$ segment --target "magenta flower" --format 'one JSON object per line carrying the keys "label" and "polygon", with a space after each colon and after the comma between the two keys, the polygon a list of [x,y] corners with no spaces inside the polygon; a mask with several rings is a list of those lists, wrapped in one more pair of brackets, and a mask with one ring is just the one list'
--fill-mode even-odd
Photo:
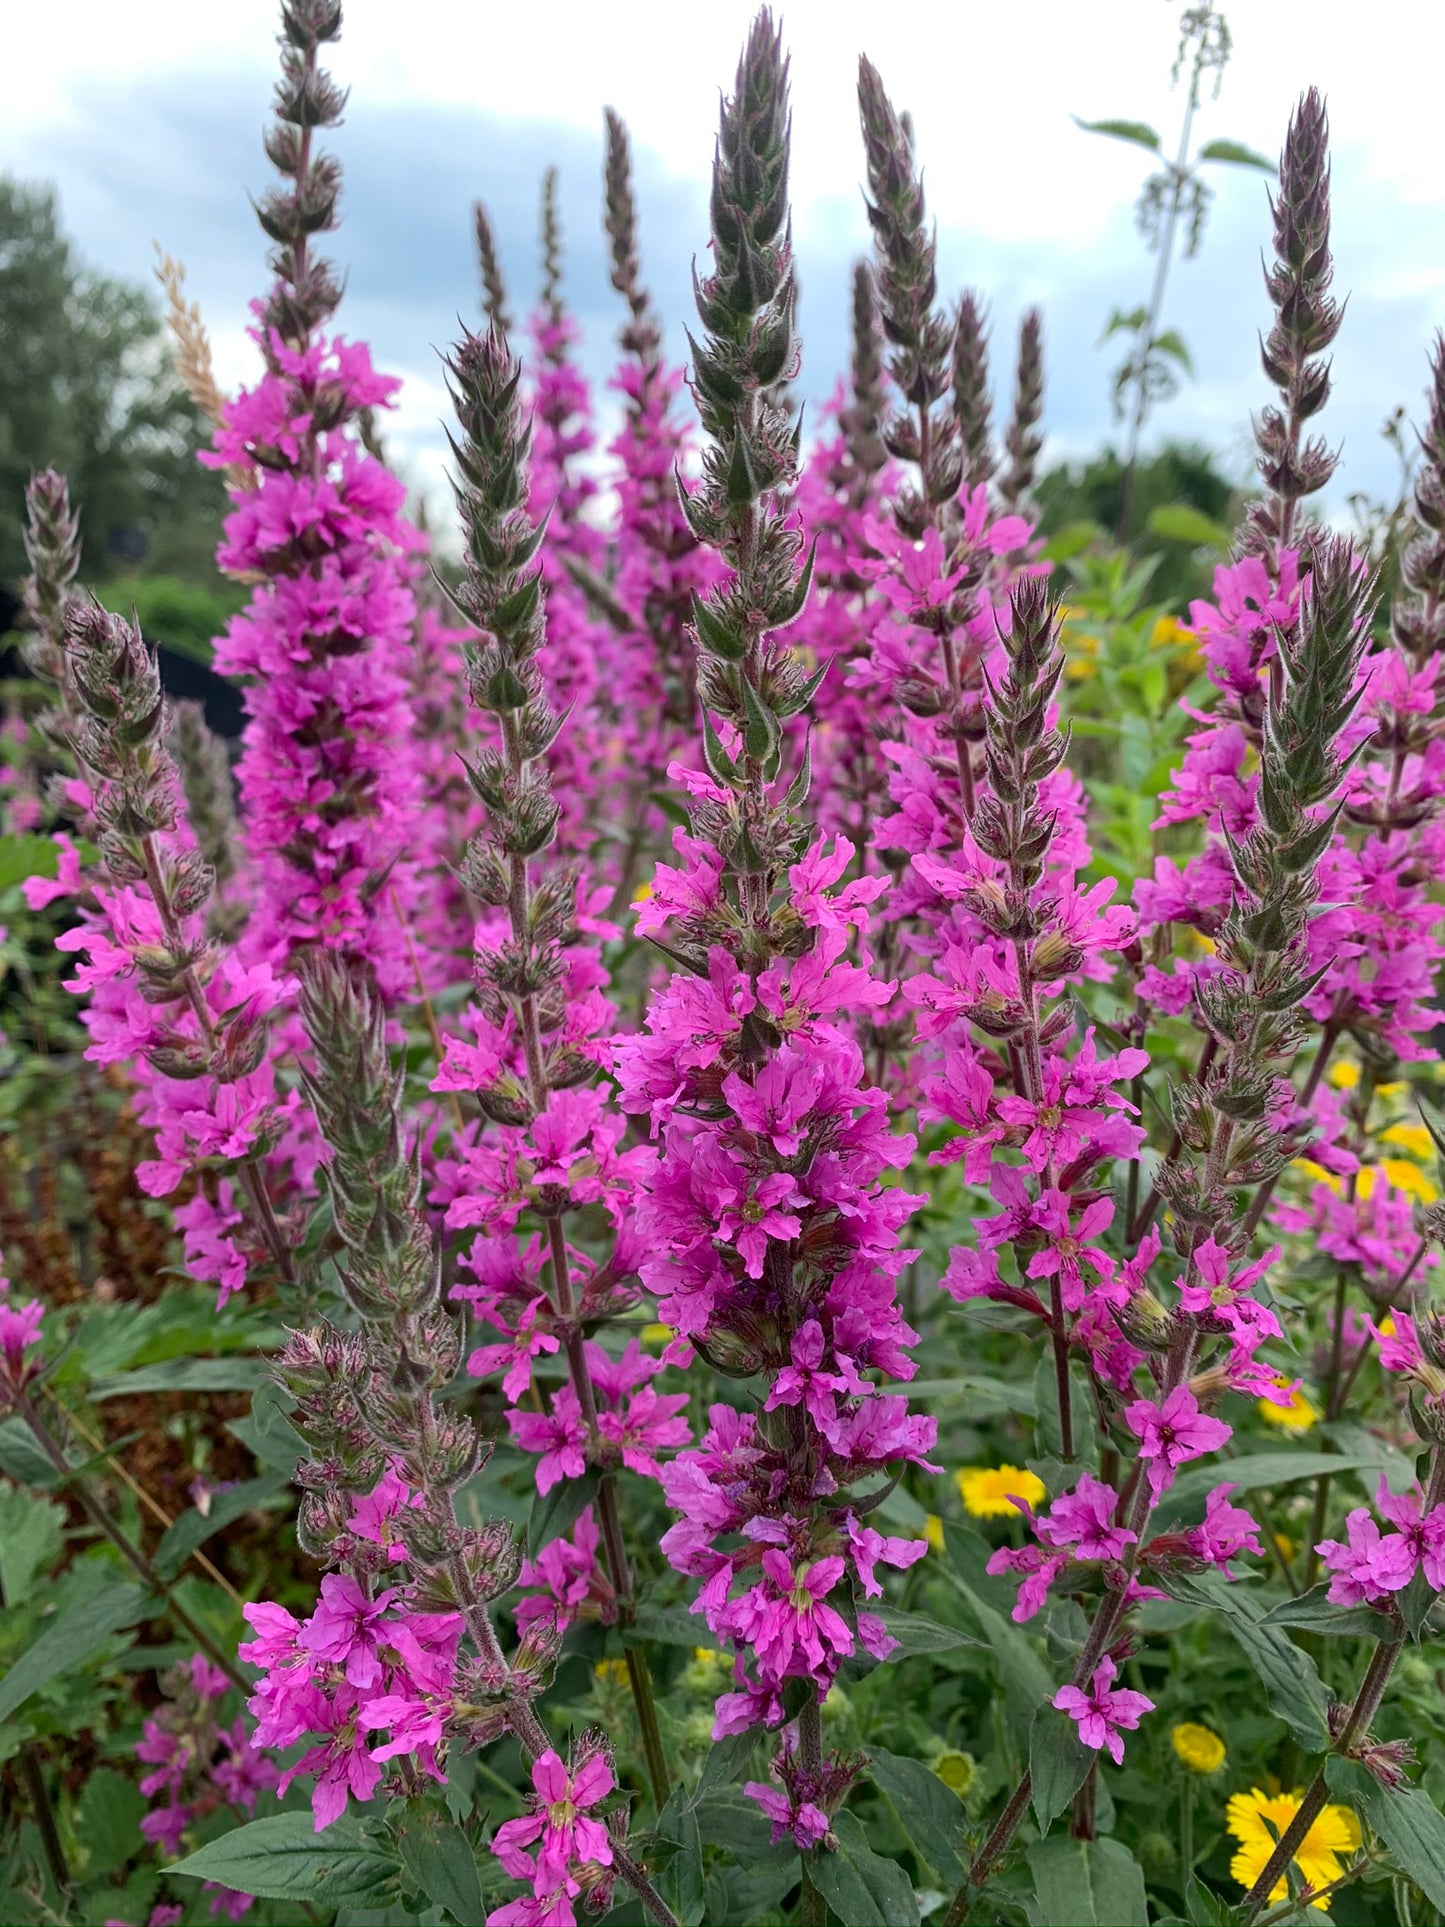
{"label": "magenta flower", "polygon": [[1155,1703],[1144,1694],[1127,1689],[1113,1689],[1112,1684],[1118,1670],[1113,1658],[1106,1654],[1098,1663],[1088,1692],[1072,1684],[1061,1687],[1051,1703],[1076,1721],[1081,1743],[1095,1750],[1106,1749],[1116,1765],[1122,1764],[1124,1750],[1123,1731],[1136,1729],[1143,1714],[1153,1709]]}
{"label": "magenta flower", "polygon": [[806,1801],[795,1803],[788,1793],[758,1782],[746,1782],[743,1789],[762,1809],[772,1823],[771,1842],[774,1846],[788,1838],[792,1839],[801,1851],[808,1851],[817,1846],[828,1830],[828,1817],[816,1804]]}
{"label": "magenta flower", "polygon": [[523,1450],[541,1453],[536,1474],[538,1491],[544,1495],[563,1478],[580,1478],[585,1470],[586,1429],[575,1390],[569,1385],[561,1388],[554,1398],[551,1413],[508,1411],[507,1422],[517,1443]]}
{"label": "magenta flower", "polygon": [[1349,1606],[1374,1603],[1386,1595],[1403,1589],[1413,1576],[1416,1560],[1408,1541],[1400,1534],[1383,1535],[1367,1506],[1353,1509],[1346,1517],[1347,1542],[1326,1540],[1315,1547],[1331,1577],[1327,1597],[1333,1603]]}
{"label": "magenta flower", "polygon": [[1227,1482],[1214,1488],[1208,1495],[1204,1521],[1182,1535],[1187,1549],[1196,1556],[1221,1568],[1231,1577],[1229,1562],[1243,1551],[1255,1557],[1264,1557],[1264,1547],[1259,1538],[1259,1526],[1248,1512],[1232,1504],[1229,1496],[1236,1488],[1235,1483]]}
{"label": "magenta flower", "polygon": [[384,1615],[397,1595],[391,1588],[370,1599],[350,1575],[333,1573],[322,1577],[318,1607],[297,1636],[297,1645],[320,1660],[344,1667],[346,1680],[361,1690],[377,1685],[382,1676],[380,1650],[385,1641]]}
{"label": "magenta flower", "polygon": [[837,1660],[853,1652],[853,1635],[839,1613],[825,1602],[828,1594],[843,1575],[845,1562],[841,1557],[832,1556],[793,1566],[784,1552],[771,1548],[762,1554],[763,1581],[733,1603],[725,1622],[738,1640],[754,1647],[761,1671],[776,1681],[796,1672],[830,1680]]}
{"label": "magenta flower", "polygon": [[1055,1499],[1048,1512],[1035,1521],[1037,1536],[1051,1546],[1070,1548],[1079,1560],[1114,1560],[1120,1558],[1127,1546],[1135,1542],[1136,1533],[1114,1522],[1119,1497],[1111,1486],[1083,1473],[1074,1490]]}
{"label": "magenta flower", "polygon": [[1233,1433],[1228,1424],[1203,1413],[1188,1386],[1178,1385],[1158,1404],[1142,1398],[1131,1403],[1125,1410],[1125,1419],[1141,1442],[1140,1457],[1147,1462],[1150,1487],[1156,1502],[1172,1482],[1177,1466],[1222,1446]]}
{"label": "magenta flower", "polygon": [[[571,1773],[555,1750],[538,1757],[532,1768],[534,1812],[502,1823],[493,1836],[492,1850],[511,1877],[533,1880],[537,1894],[554,1892],[579,1865],[610,1866],[613,1852],[604,1823],[589,1816],[586,1810],[604,1800],[617,1784],[605,1756],[593,1752]],[[535,1862],[524,1849],[540,1842]]]}

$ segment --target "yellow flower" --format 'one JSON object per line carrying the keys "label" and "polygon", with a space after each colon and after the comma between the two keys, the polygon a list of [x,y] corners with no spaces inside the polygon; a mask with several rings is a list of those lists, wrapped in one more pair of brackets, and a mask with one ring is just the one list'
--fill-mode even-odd
{"label": "yellow flower", "polygon": [[1150,639],[1150,646],[1154,648],[1162,648],[1176,645],[1183,641],[1192,640],[1192,632],[1185,630],[1176,617],[1167,614],[1158,618],[1153,626]]}
{"label": "yellow flower", "polygon": [[626,1659],[618,1658],[605,1658],[595,1663],[593,1670],[594,1678],[599,1684],[626,1684],[629,1678]]}
{"label": "yellow flower", "polygon": [[1376,1094],[1381,1098],[1388,1101],[1402,1097],[1408,1092],[1409,1086],[1405,1081],[1394,1081],[1386,1083],[1376,1085]]}
{"label": "yellow flower", "polygon": [[633,904],[640,904],[651,899],[654,894],[654,889],[651,881],[644,881],[637,886],[633,893],[632,900]]}
{"label": "yellow flower", "polygon": [[1390,1338],[1395,1335],[1396,1328],[1392,1313],[1387,1313],[1385,1317],[1379,1324],[1378,1329],[1381,1337]]}
{"label": "yellow flower", "polygon": [[[1257,1403],[1257,1410],[1267,1422],[1287,1430],[1305,1430],[1317,1423],[1320,1413],[1301,1388],[1297,1386],[1286,1403],[1280,1404],[1263,1397]],[[1274,1382],[1281,1389],[1292,1381],[1282,1376],[1276,1376]]]}
{"label": "yellow flower", "polygon": [[940,1552],[944,1551],[944,1532],[942,1520],[938,1515],[927,1514],[924,1523],[924,1535],[929,1546],[934,1550]]}
{"label": "yellow flower", "polygon": [[1005,1464],[996,1468],[963,1467],[954,1475],[966,1509],[973,1517],[1005,1517],[1014,1515],[1019,1509],[1011,1502],[1014,1496],[1036,1506],[1046,1495],[1046,1487],[1034,1474],[1024,1469]]}
{"label": "yellow flower", "polygon": [[1429,1130],[1423,1124],[1397,1123],[1389,1127],[1380,1134],[1381,1142],[1402,1147],[1411,1157],[1425,1162],[1431,1157],[1434,1146]]}
{"label": "yellow flower", "polygon": [[1172,1727],[1171,1742],[1175,1753],[1184,1766],[1196,1773],[1207,1775],[1216,1772],[1226,1759],[1226,1748],[1221,1738],[1205,1725],[1191,1722],[1185,1722]]}
{"label": "yellow flower", "polygon": [[1089,634],[1069,635],[1066,630],[1061,636],[1066,658],[1066,677],[1071,680],[1080,680],[1092,678],[1098,673],[1096,659],[1099,649],[1099,637]]}
{"label": "yellow flower", "polygon": [[694,1649],[694,1655],[695,1661],[701,1664],[707,1664],[723,1661],[725,1657],[719,1650],[699,1647]]}
{"label": "yellow flower", "polygon": [[642,1345],[649,1349],[663,1349],[676,1335],[674,1328],[660,1323],[650,1323],[643,1328],[640,1337]]}
{"label": "yellow flower", "polygon": [[1383,1159],[1380,1167],[1391,1184],[1397,1189],[1416,1199],[1423,1205],[1430,1205],[1437,1201],[1439,1194],[1436,1187],[1414,1161],[1398,1158]]}
{"label": "yellow flower", "polygon": [[1337,1089],[1354,1089],[1360,1081],[1360,1070],[1356,1064],[1341,1060],[1331,1064],[1328,1073],[1329,1082]]}
{"label": "yellow flower", "polygon": [[1336,1195],[1342,1195],[1343,1187],[1340,1178],[1313,1160],[1306,1158],[1300,1158],[1293,1161],[1293,1168],[1299,1170],[1314,1183],[1324,1182]]}
{"label": "yellow flower", "polygon": [[[1240,1844],[1231,1861],[1231,1875],[1245,1890],[1251,1887],[1268,1864],[1277,1841],[1300,1808],[1302,1795],[1298,1792],[1269,1794],[1256,1787],[1247,1794],[1232,1795],[1226,1808],[1227,1829]],[[1314,1821],[1294,1854],[1294,1863],[1309,1886],[1318,1892],[1340,1876],[1345,1869],[1340,1857],[1358,1851],[1362,1840],[1357,1818],[1348,1807],[1327,1804]],[[1276,1902],[1288,1897],[1288,1880],[1282,1875],[1267,1901]],[[1323,1908],[1328,1902],[1317,1898],[1309,1904]]]}
{"label": "yellow flower", "polygon": [[1282,1532],[1274,1532],[1273,1537],[1274,1544],[1286,1561],[1292,1561],[1295,1555],[1296,1549],[1295,1543],[1290,1536]]}

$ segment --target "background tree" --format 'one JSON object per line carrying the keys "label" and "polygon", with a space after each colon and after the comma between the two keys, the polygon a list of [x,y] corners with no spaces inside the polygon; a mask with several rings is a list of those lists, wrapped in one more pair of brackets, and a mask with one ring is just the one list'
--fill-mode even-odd
{"label": "background tree", "polygon": [[173,372],[157,305],[144,288],[86,269],[63,232],[53,189],[0,176],[0,568],[0,595],[13,594],[26,568],[22,538],[25,484],[31,469],[52,465],[67,471],[85,532],[88,575],[95,580],[138,566],[219,585],[211,558],[224,501],[222,482],[196,464],[195,453],[208,439],[208,429]]}

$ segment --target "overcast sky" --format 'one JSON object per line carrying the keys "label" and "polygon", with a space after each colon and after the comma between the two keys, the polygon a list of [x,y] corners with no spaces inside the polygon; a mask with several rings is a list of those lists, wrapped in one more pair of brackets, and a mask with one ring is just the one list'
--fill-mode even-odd
{"label": "overcast sky", "polygon": [[[561,169],[569,302],[586,330],[585,364],[600,389],[611,367],[620,307],[606,280],[600,219],[601,107],[614,105],[632,128],[644,266],[681,358],[690,261],[707,243],[706,191],[719,89],[730,81],[752,0],[351,0],[332,69],[353,97],[331,145],[345,168],[343,223],[328,249],[349,278],[339,325],[373,343],[379,365],[406,378],[404,405],[387,432],[413,478],[433,485],[441,473],[439,350],[478,309],[468,207],[479,194],[493,209],[515,309],[529,306],[536,289],[536,198],[545,166]],[[794,0],[782,12],[793,63],[795,239],[803,294],[804,393],[824,398],[847,360],[847,276],[867,244],[854,90],[856,54],[869,52],[898,106],[913,111],[946,292],[980,288],[994,322],[996,384],[1006,388],[1018,313],[1036,301],[1047,319],[1049,455],[1092,449],[1110,434],[1109,377],[1122,349],[1097,347],[1109,310],[1144,301],[1153,267],[1133,226],[1133,205],[1150,160],[1140,148],[1083,134],[1070,117],[1147,119],[1174,150],[1184,98],[1170,84],[1179,0],[890,1]],[[228,386],[254,372],[245,304],[262,285],[264,248],[247,200],[272,178],[260,146],[275,58],[270,0],[68,0],[10,9],[0,169],[59,185],[64,220],[90,264],[138,279],[150,274],[153,238],[185,262]],[[1425,0],[1235,1],[1235,57],[1196,125],[1200,141],[1228,137],[1276,155],[1294,98],[1310,82],[1327,92],[1334,136],[1336,282],[1351,302],[1336,354],[1336,398],[1322,426],[1346,453],[1341,489],[1388,490],[1395,479],[1379,426],[1397,402],[1418,413],[1431,331],[1445,320],[1445,170],[1439,163],[1442,18]],[[1200,257],[1176,268],[1164,315],[1192,349],[1198,377],[1156,415],[1150,434],[1203,438],[1240,477],[1248,470],[1250,411],[1267,398],[1255,338],[1267,319],[1259,263],[1269,233],[1263,174],[1214,167],[1215,201]]]}

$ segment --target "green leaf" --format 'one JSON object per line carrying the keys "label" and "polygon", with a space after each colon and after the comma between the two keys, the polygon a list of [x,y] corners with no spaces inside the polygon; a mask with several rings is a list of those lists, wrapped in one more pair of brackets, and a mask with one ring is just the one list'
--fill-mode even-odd
{"label": "green leaf", "polygon": [[247,1418],[230,1422],[228,1428],[252,1453],[260,1465],[283,1473],[290,1480],[301,1460],[307,1456],[308,1450],[286,1415],[292,1407],[288,1397],[277,1385],[269,1381],[259,1386],[253,1397],[251,1411]]}
{"label": "green leaf", "polygon": [[986,1603],[966,1581],[950,1568],[940,1567],[964,1596],[978,1620],[985,1641],[993,1653],[1008,1702],[1013,1724],[1022,1745],[1029,1732],[1034,1715],[1042,1703],[1053,1696],[1054,1681],[1029,1640],[1000,1613]]}
{"label": "green leaf", "polygon": [[1434,1908],[1445,1913],[1445,1819],[1422,1789],[1410,1785],[1389,1793],[1357,1762],[1334,1756],[1326,1762],[1326,1779],[1331,1791],[1357,1809],[1382,1838],[1407,1876],[1421,1889]]}
{"label": "green leaf", "polygon": [[0,837],[0,891],[11,888],[31,877],[55,878],[58,871],[59,848],[49,836],[29,834],[7,834]]}
{"label": "green leaf", "polygon": [[76,1808],[76,1835],[86,1854],[85,1868],[88,1876],[109,1875],[143,1850],[139,1826],[149,1804],[134,1782],[106,1767],[90,1773]]}
{"label": "green leaf", "polygon": [[138,1585],[120,1581],[67,1610],[46,1624],[45,1628],[0,1681],[0,1721],[7,1720],[41,1685],[83,1664],[102,1651],[116,1632],[135,1624],[149,1608],[150,1596]]}
{"label": "green leaf", "polygon": [[656,1829],[659,1839],[674,1844],[675,1850],[656,1876],[658,1891],[684,1927],[698,1927],[705,1913],[705,1899],[701,1833],[694,1804],[678,1789],[672,1795],[658,1820]]}
{"label": "green leaf", "polygon": [[1170,329],[1162,332],[1153,338],[1150,347],[1152,352],[1165,354],[1180,364],[1188,373],[1193,374],[1193,365],[1191,356],[1184,340],[1177,330]]}
{"label": "green leaf", "polygon": [[1254,168],[1270,173],[1277,172],[1276,164],[1267,157],[1241,143],[1226,139],[1219,139],[1207,143],[1200,149],[1198,159],[1205,161],[1215,161]]}
{"label": "green leaf", "polygon": [[1329,1602],[1327,1585],[1321,1584],[1299,1597],[1284,1600],[1271,1607],[1261,1618],[1260,1625],[1295,1628],[1326,1635],[1346,1635],[1376,1638],[1388,1634],[1391,1624],[1384,1616],[1365,1607],[1345,1607]]}
{"label": "green leaf", "polygon": [[1148,1915],[1143,1873],[1127,1849],[1115,1839],[1104,1837],[1089,1842],[1062,1837],[1038,1840],[1029,1848],[1028,1861],[1034,1877],[1037,1908],[1034,1917],[1037,1927],[1147,1927]]}
{"label": "green leaf", "polygon": [[1040,552],[1043,559],[1053,562],[1064,562],[1080,554],[1104,533],[1099,524],[1084,519],[1067,524],[1053,535]]}
{"label": "green leaf", "polygon": [[360,1821],[345,1815],[318,1835],[310,1812],[289,1812],[243,1824],[167,1869],[170,1874],[211,1881],[264,1898],[305,1900],[332,1907],[348,1904],[383,1908],[399,1891],[402,1864],[390,1843],[365,1831]]}
{"label": "green leaf", "polygon": [[23,1486],[44,1488],[56,1484],[57,1476],[49,1460],[34,1439],[27,1425],[21,1419],[11,1417],[0,1422],[0,1470]]}
{"label": "green leaf", "polygon": [[1073,116],[1076,125],[1083,130],[1126,141],[1156,152],[1160,149],[1160,136],[1146,123],[1124,119],[1108,119],[1092,122],[1084,121],[1077,116]]}
{"label": "green leaf", "polygon": [[872,1852],[858,1818],[845,1809],[835,1816],[832,1830],[840,1845],[836,1854],[816,1849],[808,1861],[811,1878],[838,1919],[848,1927],[918,1927],[919,1913],[912,1887],[901,1866]]}
{"label": "green leaf", "polygon": [[964,1647],[979,1647],[983,1642],[957,1629],[945,1625],[927,1616],[912,1613],[881,1603],[868,1609],[883,1623],[890,1635],[899,1642],[897,1649],[888,1655],[890,1662],[921,1654],[936,1653]]}
{"label": "green leaf", "polygon": [[1323,1752],[1327,1747],[1326,1692],[1314,1663],[1278,1626],[1264,1625],[1265,1610],[1245,1585],[1229,1583],[1213,1572],[1196,1575],[1177,1573],[1159,1575],[1161,1585],[1172,1597],[1218,1612],[1230,1627],[1264,1687],[1270,1708],[1287,1726],[1298,1744],[1311,1753]]}
{"label": "green leaf", "polygon": [[1222,526],[1193,506],[1182,503],[1161,504],[1150,511],[1147,521],[1148,531],[1165,539],[1187,542],[1192,546],[1228,553],[1233,538]]}
{"label": "green leaf", "polygon": [[652,1640],[663,1644],[695,1648],[706,1638],[706,1622],[680,1606],[659,1608],[644,1608],[638,1611],[630,1625],[623,1632],[623,1637],[631,1643]]}
{"label": "green leaf", "polygon": [[869,1756],[872,1777],[889,1802],[907,1838],[935,1876],[951,1890],[960,1887],[966,1876],[966,1868],[960,1856],[965,1815],[960,1799],[939,1777],[917,1760],[870,1747]]}
{"label": "green leaf", "polygon": [[7,1608],[15,1608],[31,1595],[36,1575],[50,1566],[61,1551],[65,1514],[58,1505],[17,1488],[0,1488],[0,1594]]}
{"label": "green leaf", "polygon": [[263,1501],[286,1489],[289,1482],[279,1474],[270,1474],[215,1493],[205,1516],[196,1510],[187,1511],[167,1529],[155,1553],[153,1563],[158,1574],[165,1579],[173,1578],[191,1554],[213,1535]]}
{"label": "green leaf", "polygon": [[704,1762],[697,1786],[690,1803],[694,1808],[711,1794],[731,1783],[743,1768],[753,1751],[757,1736],[752,1730],[747,1730],[727,1736],[712,1746]]}
{"label": "green leaf", "polygon": [[483,1897],[475,1858],[463,1829],[434,1809],[411,1807],[397,1834],[397,1844],[408,1878],[432,1903],[442,1905],[459,1927],[482,1927],[487,1909]]}
{"label": "green leaf", "polygon": [[1282,1487],[1304,1478],[1362,1470],[1378,1471],[1382,1463],[1379,1455],[1274,1450],[1195,1466],[1178,1477],[1165,1499],[1169,1516],[1180,1516],[1193,1505],[1202,1505],[1222,1474],[1241,1492]]}
{"label": "green leaf", "polygon": [[546,1544],[567,1533],[596,1494],[599,1476],[595,1469],[589,1469],[580,1479],[560,1479],[546,1495],[538,1494],[533,1503],[527,1529],[528,1556],[534,1559]]}
{"label": "green leaf", "polygon": [[267,1361],[241,1356],[218,1358],[196,1358],[167,1361],[96,1379],[90,1394],[97,1401],[123,1396],[172,1392],[257,1391],[268,1382],[269,1367]]}
{"label": "green leaf", "polygon": [[1041,1832],[1046,1833],[1054,1820],[1068,1808],[1099,1755],[1081,1743],[1076,1722],[1049,1706],[1039,1708],[1031,1727],[1029,1751],[1032,1802]]}

